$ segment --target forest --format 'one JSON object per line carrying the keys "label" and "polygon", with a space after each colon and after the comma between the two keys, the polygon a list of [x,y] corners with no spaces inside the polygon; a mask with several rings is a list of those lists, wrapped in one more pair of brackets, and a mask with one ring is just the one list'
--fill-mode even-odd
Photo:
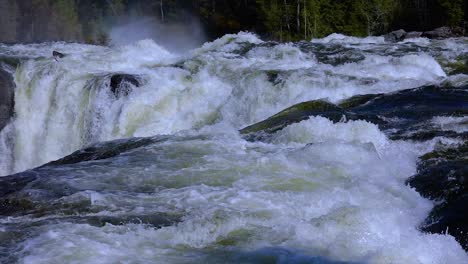
{"label": "forest", "polygon": [[104,44],[108,42],[108,33],[109,28],[123,22],[125,17],[152,17],[157,19],[158,23],[190,23],[188,18],[195,17],[200,21],[209,39],[213,39],[228,33],[234,33],[242,30],[255,32],[264,38],[282,41],[292,41],[322,37],[334,32],[355,36],[381,35],[392,30],[402,28],[408,31],[425,31],[441,26],[459,27],[466,31],[467,23],[467,5],[465,0],[1,0],[0,5],[0,41],[5,43],[54,41],[61,40]]}

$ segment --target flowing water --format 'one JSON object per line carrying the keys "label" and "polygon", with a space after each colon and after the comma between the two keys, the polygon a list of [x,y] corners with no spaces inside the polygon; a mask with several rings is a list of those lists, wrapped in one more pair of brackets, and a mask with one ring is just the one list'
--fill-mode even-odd
{"label": "flowing water", "polygon": [[[418,173],[418,158],[426,153],[462,147],[468,137],[468,75],[462,68],[468,56],[468,38],[440,40],[415,39],[397,43],[385,43],[382,38],[355,38],[334,34],[324,39],[286,44],[263,41],[248,32],[225,36],[182,55],[169,52],[148,39],[128,46],[108,47],[60,43],[0,46],[0,57],[19,62],[15,73],[15,116],[0,133],[0,175],[14,175],[0,178],[0,262],[11,263],[382,263],[468,263],[468,255],[449,231],[436,234],[425,233],[421,225],[439,201],[425,198],[407,184],[407,179]],[[319,99],[340,108],[338,115],[310,114],[288,119],[274,129],[241,130],[298,103]],[[134,79],[112,86],[115,74],[133,75]],[[65,53],[62,59],[51,58],[53,49]]]}

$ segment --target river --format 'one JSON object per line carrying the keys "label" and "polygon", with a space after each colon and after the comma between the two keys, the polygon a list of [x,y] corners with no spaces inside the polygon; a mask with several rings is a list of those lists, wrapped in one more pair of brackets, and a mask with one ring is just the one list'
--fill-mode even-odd
{"label": "river", "polygon": [[[0,45],[0,58],[14,60],[15,114],[0,134],[0,176],[0,216],[0,263],[423,263],[468,263],[466,236],[461,230],[427,231],[435,205],[466,200],[466,144],[468,137],[468,74],[459,69],[468,58],[468,38],[437,40],[418,38],[389,44],[380,37],[356,38],[336,34],[309,42],[283,43],[263,41],[253,34],[241,32],[223,37],[183,54],[171,53],[150,39],[125,46],[107,47],[57,42],[25,45]],[[458,163],[449,167],[460,184],[447,188],[450,196],[427,194],[412,179],[430,165],[421,161],[452,150],[457,151],[454,159],[447,153],[441,157]],[[64,58],[52,58],[53,50],[65,53]]]}

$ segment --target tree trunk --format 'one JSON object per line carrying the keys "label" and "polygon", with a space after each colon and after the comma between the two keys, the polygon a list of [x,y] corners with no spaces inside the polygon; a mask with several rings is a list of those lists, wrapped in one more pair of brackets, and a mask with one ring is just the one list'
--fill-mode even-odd
{"label": "tree trunk", "polygon": [[304,0],[304,8],[303,12],[304,20],[304,39],[307,39],[307,13],[306,4],[306,0]]}
{"label": "tree trunk", "polygon": [[161,19],[162,23],[165,23],[164,13],[163,6],[163,0],[160,0],[160,5]]}
{"label": "tree trunk", "polygon": [[285,13],[284,17],[286,21],[286,24],[288,32],[289,34],[291,31],[289,21],[289,15],[287,3],[287,0],[284,0],[284,6],[285,10],[284,13]]}
{"label": "tree trunk", "polygon": [[300,0],[297,0],[297,12],[296,16],[297,28],[297,32],[300,33]]}

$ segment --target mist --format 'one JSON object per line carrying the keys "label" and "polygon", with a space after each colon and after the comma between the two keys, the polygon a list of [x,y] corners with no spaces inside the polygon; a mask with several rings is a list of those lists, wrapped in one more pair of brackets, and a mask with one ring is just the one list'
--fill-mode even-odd
{"label": "mist", "polygon": [[153,17],[126,17],[119,19],[119,25],[111,27],[109,32],[110,44],[118,46],[130,44],[140,40],[151,39],[169,51],[176,53],[184,53],[197,47],[198,47],[206,41],[206,36],[202,26],[197,18],[193,17],[187,18],[184,22],[162,23],[160,20]]}

